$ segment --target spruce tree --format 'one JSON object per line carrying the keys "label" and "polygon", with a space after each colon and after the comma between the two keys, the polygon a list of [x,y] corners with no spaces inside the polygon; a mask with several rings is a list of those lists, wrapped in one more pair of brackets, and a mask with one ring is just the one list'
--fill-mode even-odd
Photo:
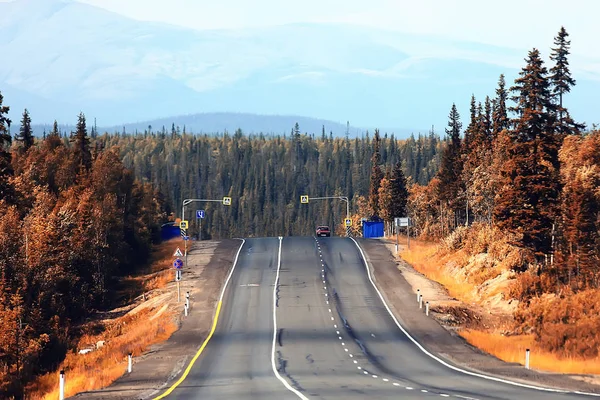
{"label": "spruce tree", "polygon": [[400,217],[404,217],[407,215],[406,208],[408,197],[407,181],[402,168],[402,162],[400,158],[395,165],[391,175],[391,182],[392,200],[390,212],[392,218]]}
{"label": "spruce tree", "polygon": [[86,124],[86,120],[84,114],[80,112],[78,119],[75,135],[71,139],[73,146],[74,155],[78,165],[87,171],[91,170],[92,162],[92,158]]}
{"label": "spruce tree", "polygon": [[379,131],[376,128],[373,140],[373,153],[371,159],[371,173],[370,180],[369,201],[369,205],[372,217],[379,218],[379,189],[383,175],[380,164],[381,164],[380,146],[381,142]]}
{"label": "spruce tree", "polygon": [[13,196],[14,194],[13,188],[9,182],[9,179],[14,173],[11,162],[12,157],[10,151],[12,140],[9,131],[11,121],[7,116],[10,109],[8,106],[3,106],[3,97],[0,92],[0,201],[4,199],[8,201],[14,200]]}
{"label": "spruce tree", "polygon": [[508,95],[505,85],[505,78],[503,74],[501,74],[498,83],[498,87],[496,90],[495,106],[492,112],[492,133],[493,139],[496,139],[499,133],[503,130],[509,128],[509,119],[507,113],[507,107],[506,103]]}
{"label": "spruce tree", "polygon": [[447,140],[447,144],[443,152],[438,177],[441,182],[440,200],[455,205],[450,207],[454,210],[458,209],[455,204],[460,193],[461,181],[461,175],[463,167],[463,163],[461,157],[461,140],[460,136],[462,127],[459,114],[455,104],[453,104],[449,116],[448,128],[446,128]]}
{"label": "spruce tree", "polygon": [[472,95],[470,105],[470,122],[465,131],[465,134],[463,142],[463,146],[467,151],[471,146],[471,142],[476,134],[478,127],[477,106],[476,99],[474,95]]}
{"label": "spruce tree", "polygon": [[27,152],[34,144],[34,138],[31,126],[31,119],[29,113],[26,108],[23,113],[19,134],[15,136],[15,140],[21,143],[21,152]]}
{"label": "spruce tree", "polygon": [[526,60],[527,64],[520,73],[511,90],[515,95],[511,98],[517,103],[511,109],[516,115],[510,135],[510,142],[507,147],[505,161],[501,171],[501,188],[496,200],[494,211],[494,221],[501,228],[521,236],[522,245],[531,249],[540,257],[549,252],[551,244],[551,230],[556,217],[560,187],[558,172],[559,164],[558,153],[561,143],[560,137],[555,132],[555,107],[553,103],[550,84],[544,64],[537,49],[533,49]]}
{"label": "spruce tree", "polygon": [[552,92],[558,101],[557,108],[558,116],[557,125],[559,133],[563,135],[573,134],[577,134],[586,127],[584,125],[575,123],[570,116],[568,111],[563,104],[563,96],[571,91],[571,88],[576,85],[576,81],[572,78],[569,66],[568,57],[570,53],[570,40],[568,40],[569,35],[563,26],[554,40],[555,46],[549,58],[555,62],[554,66],[550,70],[550,77],[552,84]]}
{"label": "spruce tree", "polygon": [[483,116],[484,117],[483,122],[485,132],[486,140],[487,141],[491,142],[493,137],[492,134],[492,105],[489,96],[486,96],[485,105],[485,112]]}

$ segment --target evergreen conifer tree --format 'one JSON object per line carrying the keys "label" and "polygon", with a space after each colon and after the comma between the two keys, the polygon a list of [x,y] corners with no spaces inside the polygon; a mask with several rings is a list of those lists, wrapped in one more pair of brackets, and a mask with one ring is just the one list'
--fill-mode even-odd
{"label": "evergreen conifer tree", "polygon": [[34,138],[31,126],[31,119],[29,113],[26,108],[23,113],[19,134],[15,136],[15,140],[21,143],[21,152],[27,152],[34,144]]}

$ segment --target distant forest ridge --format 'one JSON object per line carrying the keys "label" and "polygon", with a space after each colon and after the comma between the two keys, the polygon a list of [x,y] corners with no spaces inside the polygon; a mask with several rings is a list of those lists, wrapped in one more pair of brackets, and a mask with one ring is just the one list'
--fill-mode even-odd
{"label": "distant forest ridge", "polygon": [[[97,120],[95,130],[99,133],[122,133],[131,134],[149,132],[163,132],[170,133],[174,130],[179,133],[212,134],[228,132],[232,133],[239,129],[248,134],[269,134],[281,135],[289,133],[297,123],[303,133],[320,135],[324,129],[326,134],[335,137],[342,137],[348,134],[351,138],[363,136],[377,128],[383,133],[393,134],[398,138],[406,138],[413,134],[426,133],[428,129],[416,129],[385,127],[374,127],[370,128],[352,126],[349,121],[341,122],[301,116],[287,115],[266,115],[243,113],[218,112],[220,113],[200,113],[161,118],[112,126],[105,126]],[[52,131],[52,124],[34,124],[32,126],[33,131],[36,136],[42,137],[44,133]],[[75,124],[63,124],[59,121],[58,127],[64,135],[75,131]],[[88,125],[91,127],[95,126],[95,122],[92,118],[88,118]]]}

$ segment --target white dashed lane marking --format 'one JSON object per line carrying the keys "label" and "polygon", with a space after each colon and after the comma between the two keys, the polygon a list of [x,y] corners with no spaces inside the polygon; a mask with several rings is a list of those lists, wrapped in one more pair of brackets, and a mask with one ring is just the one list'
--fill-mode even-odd
{"label": "white dashed lane marking", "polygon": [[[357,365],[357,370],[362,370],[364,375],[371,375],[375,379],[382,379],[382,381],[387,383],[391,381],[387,378],[381,378],[377,375],[371,374],[366,370],[365,370],[359,365]],[[339,330],[336,329],[338,328],[337,324],[333,324],[334,328],[339,340],[343,340]],[[341,344],[343,347],[345,352],[349,353],[349,355],[352,359],[354,357],[345,346],[345,342],[342,341]],[[321,259],[321,264],[323,268],[325,265],[322,258],[322,255],[319,244],[319,255]],[[323,284],[326,284],[324,267],[321,271],[322,272]],[[443,393],[438,394],[442,397],[450,397],[450,395]],[[397,382],[391,382],[394,386],[398,387],[402,386]],[[405,390],[414,390],[414,388],[406,385]],[[427,391],[429,390],[422,389],[421,390],[422,393],[431,393]],[[377,336],[371,332],[370,336],[374,338]],[[358,361],[354,359],[353,362],[354,364],[358,364]],[[331,320],[335,322],[335,318],[332,315]],[[332,313],[332,309],[328,308],[329,313]],[[329,305],[329,302],[326,298],[326,304]],[[325,297],[327,298],[329,294],[325,293]],[[328,290],[326,286],[324,286],[324,290]],[[460,395],[455,397],[461,397]]]}

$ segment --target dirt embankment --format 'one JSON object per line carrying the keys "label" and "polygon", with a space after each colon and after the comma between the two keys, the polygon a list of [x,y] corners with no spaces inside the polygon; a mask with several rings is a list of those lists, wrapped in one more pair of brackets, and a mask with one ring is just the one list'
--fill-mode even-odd
{"label": "dirt embankment", "polygon": [[[481,291],[474,285],[462,287],[455,281],[453,290],[470,291],[470,302],[462,301],[451,295],[445,287],[417,271],[409,264],[395,254],[395,245],[389,240],[361,240],[360,244],[365,249],[374,272],[374,277],[386,300],[400,321],[423,346],[453,363],[475,371],[523,382],[545,385],[551,387],[600,393],[600,386],[596,386],[594,376],[586,375],[566,375],[524,368],[521,364],[513,362],[505,362],[471,345],[458,334],[461,329],[470,328],[477,332],[482,331],[503,329],[512,317],[511,310],[514,306],[504,299],[496,299],[492,303],[478,302],[476,298]],[[425,304],[421,310],[417,301],[417,289],[430,304],[430,317],[425,315]],[[411,248],[419,244],[411,242]]]}
{"label": "dirt embankment", "polygon": [[[122,291],[125,297],[130,293],[133,285],[143,289],[141,295],[131,300],[128,305],[105,313],[93,324],[100,328],[96,335],[92,334],[83,337],[77,353],[70,354],[63,367],[66,371],[66,397],[74,396],[78,398],[93,399],[145,399],[160,393],[184,368],[202,343],[209,331],[218,296],[241,242],[233,240],[192,242],[192,249],[188,253],[188,266],[184,268],[180,291],[181,297],[178,303],[174,272],[169,266],[172,262],[172,254],[180,242],[173,244],[162,261],[163,265],[160,270],[150,271],[146,275],[130,278]],[[40,382],[41,392],[46,392],[45,396],[37,395],[32,398],[58,398],[58,380],[56,374],[52,374]],[[188,317],[184,317],[184,306],[187,291],[190,295],[190,311]],[[133,373],[127,373],[127,355],[133,353]]]}

